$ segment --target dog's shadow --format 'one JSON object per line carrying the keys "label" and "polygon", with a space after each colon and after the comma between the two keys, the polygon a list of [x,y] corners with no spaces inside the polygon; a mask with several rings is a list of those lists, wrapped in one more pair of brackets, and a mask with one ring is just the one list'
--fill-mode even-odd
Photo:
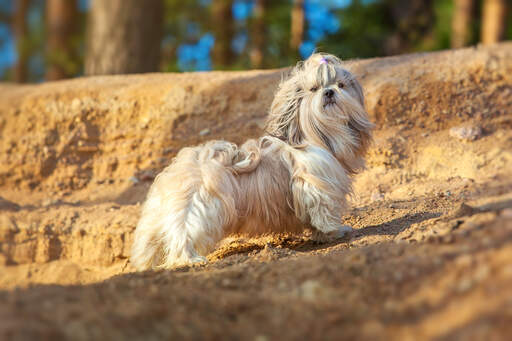
{"label": "dog's shadow", "polygon": [[355,229],[353,233],[345,238],[340,239],[324,243],[320,243],[312,239],[307,232],[301,236],[287,235],[276,235],[268,240],[268,238],[251,240],[236,239],[215,251],[209,258],[217,261],[226,260],[233,257],[242,260],[249,258],[263,258],[258,256],[264,255],[264,259],[279,259],[297,253],[303,253],[319,251],[337,246],[349,248],[351,243],[363,238],[374,235],[385,235],[394,236],[408,229],[414,224],[440,217],[442,213],[426,212],[409,214],[378,224]]}
{"label": "dog's shadow", "polygon": [[352,241],[363,238],[367,236],[376,235],[397,235],[402,232],[410,228],[414,224],[420,223],[424,221],[440,217],[443,214],[439,212],[421,212],[413,214],[406,214],[400,217],[395,218],[389,221],[374,225],[367,226],[356,230],[353,232]]}
{"label": "dog's shadow", "polygon": [[330,242],[320,244],[310,239],[303,239],[303,243],[298,243],[296,242],[289,246],[290,249],[301,252],[306,252],[320,250],[330,248],[339,245],[346,245],[348,248],[351,242],[352,243],[360,239],[374,235],[383,235],[394,236],[410,228],[414,224],[420,223],[424,221],[440,217],[442,213],[428,212],[419,212],[421,213],[409,214],[395,218],[389,221],[378,224],[366,226],[358,229],[355,229],[349,237],[340,239]]}

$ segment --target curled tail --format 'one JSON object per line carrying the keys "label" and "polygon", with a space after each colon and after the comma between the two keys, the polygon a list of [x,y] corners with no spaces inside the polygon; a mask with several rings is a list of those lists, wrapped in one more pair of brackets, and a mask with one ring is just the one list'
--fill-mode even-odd
{"label": "curled tail", "polygon": [[238,174],[243,173],[247,173],[251,172],[256,169],[259,164],[261,160],[261,147],[257,141],[253,140],[249,140],[240,148],[238,148],[234,145],[233,145],[236,150],[233,153],[231,158],[232,162],[231,169]]}

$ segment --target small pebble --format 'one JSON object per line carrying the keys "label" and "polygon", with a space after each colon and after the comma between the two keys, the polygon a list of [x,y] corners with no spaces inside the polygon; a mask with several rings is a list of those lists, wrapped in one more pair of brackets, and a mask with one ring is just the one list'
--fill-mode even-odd
{"label": "small pebble", "polygon": [[382,201],[384,199],[384,195],[379,191],[374,191],[371,195],[371,200],[374,201]]}
{"label": "small pebble", "polygon": [[315,301],[320,298],[327,296],[329,290],[318,281],[316,280],[308,280],[300,285],[299,290],[299,296],[306,300],[311,301]]}
{"label": "small pebble", "polygon": [[488,266],[486,265],[481,265],[475,272],[474,276],[475,280],[480,282],[488,277],[490,273],[490,270]]}
{"label": "small pebble", "polygon": [[199,133],[200,136],[204,136],[210,134],[210,129],[206,128],[206,129],[201,130]]}
{"label": "small pebble", "polygon": [[505,218],[509,218],[512,219],[512,208],[506,208],[501,211],[500,215]]}
{"label": "small pebble", "polygon": [[455,127],[451,128],[449,132],[450,136],[451,136],[458,139],[466,141],[473,141],[478,139],[482,134],[482,129],[478,126],[458,126],[460,127]]}
{"label": "small pebble", "polygon": [[472,288],[474,283],[473,282],[470,278],[464,278],[458,283],[457,288],[457,290],[460,292],[465,292]]}
{"label": "small pebble", "polygon": [[152,181],[155,177],[154,173],[151,171],[144,171],[140,173],[139,178],[142,181]]}

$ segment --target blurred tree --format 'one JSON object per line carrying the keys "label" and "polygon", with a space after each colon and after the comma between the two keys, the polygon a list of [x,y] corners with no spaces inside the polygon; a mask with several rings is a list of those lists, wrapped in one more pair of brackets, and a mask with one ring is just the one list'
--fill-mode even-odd
{"label": "blurred tree", "polygon": [[77,2],[73,0],[46,0],[46,7],[47,51],[46,76],[46,80],[57,80],[73,76],[77,72],[75,67],[76,53],[72,41],[73,37],[76,33],[77,13],[78,13]]}
{"label": "blurred tree", "polygon": [[27,16],[29,5],[29,0],[17,0],[15,3],[15,10],[12,22],[12,30],[14,33],[16,43],[17,59],[14,69],[13,78],[15,82],[26,82],[28,78],[27,65],[28,55],[26,38],[28,29],[27,26]]}
{"label": "blurred tree", "polygon": [[506,23],[507,7],[506,0],[484,0],[483,3],[482,24],[481,35],[481,42],[484,44],[490,44],[495,43],[503,39],[506,27]]}
{"label": "blurred tree", "polygon": [[233,0],[212,0],[212,20],[211,24],[213,29],[215,40],[213,48],[213,63],[215,67],[228,67],[232,64],[234,57],[231,45],[234,34],[234,25],[232,11]]}
{"label": "blurred tree", "polygon": [[303,40],[305,25],[304,0],[293,0],[293,4],[291,12],[291,33],[290,46],[292,53],[297,54],[300,46]]}
{"label": "blurred tree", "polygon": [[87,27],[85,62],[85,75],[138,73],[158,71],[160,60],[160,49],[162,37],[163,19],[163,0],[94,0],[91,7]]}
{"label": "blurred tree", "polygon": [[[179,0],[0,0],[0,59],[0,73],[3,79],[16,79],[26,81],[39,81],[52,78],[52,69],[58,68],[68,76],[82,75],[84,54],[89,61],[89,73],[120,73],[152,71],[186,71],[220,69],[272,68],[288,66],[316,50],[333,53],[345,58],[359,58],[444,49],[457,45],[455,27],[457,12],[456,5],[470,0]],[[467,44],[476,44],[484,35],[485,27],[494,27],[492,37],[501,36],[506,39],[512,39],[512,20],[505,20],[505,9],[499,9],[507,0],[483,0],[472,0],[473,7],[463,41]],[[53,3],[73,7],[76,1],[79,6],[78,14],[65,22],[73,22],[78,31],[69,39],[53,25]],[[162,16],[164,21],[164,34],[160,37],[159,30]],[[88,40],[85,39],[85,20],[88,19]],[[303,10],[291,16],[295,5]],[[55,43],[55,34],[61,43]]]}
{"label": "blurred tree", "polygon": [[340,23],[340,29],[335,33],[328,35],[318,42],[316,46],[320,51],[326,51],[337,55],[345,59],[350,58],[359,58],[386,55],[386,39],[393,34],[396,23],[392,18],[389,7],[390,0],[376,1],[365,3],[359,0],[352,0],[350,4],[336,13]]}
{"label": "blurred tree", "polygon": [[[434,0],[433,6],[434,10],[434,23],[431,32],[423,38],[421,42],[417,46],[415,50],[418,51],[428,51],[446,49],[450,48],[453,34],[452,27],[453,20],[454,2],[453,0]],[[468,38],[471,42],[474,36],[473,32],[475,27],[475,22],[471,22],[469,25],[469,29]]]}
{"label": "blurred tree", "polygon": [[455,4],[452,17],[452,27],[451,48],[460,48],[466,46],[470,40],[471,36],[471,22],[473,18],[473,0],[454,0],[454,4]]}
{"label": "blurred tree", "polygon": [[415,46],[431,31],[434,20],[434,10],[432,1],[420,0],[395,0],[389,1],[388,12],[394,24],[393,30],[385,40],[385,46],[384,50],[386,55],[393,55],[413,51]]}
{"label": "blurred tree", "polygon": [[255,0],[253,12],[253,18],[251,22],[251,44],[249,56],[250,58],[250,63],[252,68],[261,68],[263,65],[264,56],[265,52],[265,24],[264,20],[265,12],[265,0]]}

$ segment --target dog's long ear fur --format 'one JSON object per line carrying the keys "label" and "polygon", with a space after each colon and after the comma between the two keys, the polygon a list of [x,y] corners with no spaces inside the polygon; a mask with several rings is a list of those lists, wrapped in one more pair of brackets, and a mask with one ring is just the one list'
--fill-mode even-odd
{"label": "dog's long ear fur", "polygon": [[301,88],[297,79],[297,72],[303,65],[299,63],[291,72],[289,77],[281,81],[271,106],[265,129],[268,134],[278,138],[294,146],[302,144],[303,140],[303,135],[299,123],[299,118],[298,111],[302,100],[304,89]]}

